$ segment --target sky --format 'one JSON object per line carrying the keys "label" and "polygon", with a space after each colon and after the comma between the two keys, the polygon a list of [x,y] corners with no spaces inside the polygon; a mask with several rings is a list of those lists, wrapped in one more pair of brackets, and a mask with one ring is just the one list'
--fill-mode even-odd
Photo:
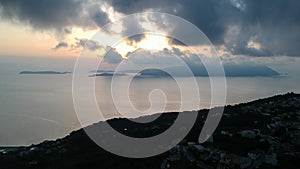
{"label": "sky", "polygon": [[[193,24],[205,34],[215,47],[219,56],[226,60],[250,58],[265,57],[300,57],[300,10],[300,0],[275,0],[271,1],[251,0],[156,0],[54,0],[0,0],[0,35],[2,39],[0,43],[0,56],[32,56],[41,57],[45,56],[62,57],[77,57],[84,48],[89,50],[109,64],[116,64],[130,59],[129,55],[137,51],[142,55],[138,57],[143,62],[154,60],[144,55],[156,56],[157,60],[169,60],[164,57],[170,54],[182,55],[188,59],[193,59],[193,54],[187,50],[183,44],[166,36],[143,35],[128,37],[126,35],[136,31],[147,31],[155,28],[161,30],[167,34],[178,32],[185,32],[184,28],[163,18],[153,17],[146,15],[134,18],[114,27],[102,27],[111,22],[115,22],[128,15],[141,12],[161,12],[171,14],[185,19]],[[96,33],[100,34],[103,39],[115,40],[123,39],[118,45],[113,46],[108,42],[98,42],[91,39]],[[196,54],[206,56],[207,45],[200,42],[191,35],[188,35],[193,45],[203,49],[201,53]],[[149,54],[148,50],[156,50]],[[104,55],[109,50],[109,56]],[[131,57],[136,62],[137,58]]]}

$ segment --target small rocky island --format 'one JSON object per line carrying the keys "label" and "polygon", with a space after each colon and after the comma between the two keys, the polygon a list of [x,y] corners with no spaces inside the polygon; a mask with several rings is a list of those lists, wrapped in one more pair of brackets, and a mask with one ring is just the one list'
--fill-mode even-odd
{"label": "small rocky island", "polygon": [[33,74],[48,75],[56,75],[65,74],[69,74],[73,72],[66,72],[52,71],[22,71],[18,73],[21,75],[31,74],[35,75]]}
{"label": "small rocky island", "polygon": [[[198,113],[197,121],[193,128],[182,142],[167,152],[157,156],[149,158],[137,159],[124,158],[110,153],[99,147],[89,139],[83,130],[74,131],[66,137],[55,141],[46,141],[37,145],[33,145],[26,147],[4,147],[0,148],[0,169],[12,169],[16,168],[29,169],[53,168],[58,169],[64,169],[68,168],[73,169],[90,169],[94,168],[109,169],[125,169],[129,168],[134,169],[199,169],[251,169],[258,168],[265,169],[272,168],[299,169],[300,163],[300,95],[292,93],[272,97],[232,106],[226,106],[221,122],[211,138],[203,144],[199,144],[197,140],[209,110],[203,110],[183,113]],[[125,119],[115,119],[107,121],[113,128],[124,134],[134,137],[146,137],[158,134],[170,127],[179,113],[164,113],[157,119],[151,123],[143,124],[138,124]],[[101,125],[101,122],[93,125]]]}

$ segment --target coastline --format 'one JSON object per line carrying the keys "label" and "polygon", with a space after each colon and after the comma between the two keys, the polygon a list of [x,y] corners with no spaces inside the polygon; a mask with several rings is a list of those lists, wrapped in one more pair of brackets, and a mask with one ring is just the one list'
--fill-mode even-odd
{"label": "coastline", "polygon": [[[299,151],[300,141],[300,94],[289,93],[282,95],[278,95],[271,97],[260,99],[250,102],[226,106],[223,116],[219,125],[213,134],[213,138],[202,144],[198,144],[198,137],[208,113],[208,109],[197,111],[183,113],[197,113],[198,116],[192,129],[182,141],[174,148],[169,151],[153,157],[138,159],[132,159],[118,156],[108,152],[97,145],[87,136],[83,129],[71,132],[68,136],[52,141],[45,141],[36,145],[17,147],[6,147],[9,151],[4,153],[5,147],[1,147],[0,160],[5,168],[59,168],[92,168],[98,167],[119,169],[124,168],[142,168],[147,169],[158,168],[167,162],[178,168],[197,168],[201,165],[210,168],[222,164],[219,158],[221,152],[226,152],[225,158],[245,159],[250,160],[246,155],[253,152],[258,153],[259,157],[252,160],[253,167],[263,166],[263,168],[272,168],[273,164],[280,168],[295,169],[299,164],[299,160],[297,160],[300,155]],[[162,113],[160,117],[152,122],[145,124],[137,124],[125,119],[112,119],[107,121],[113,128],[121,133],[132,137],[143,138],[152,136],[160,133],[169,128],[179,113]],[[203,158],[207,151],[216,155],[216,157]],[[103,141],[110,134],[100,130],[102,134]],[[87,127],[101,127],[102,121]],[[276,158],[274,163],[269,163],[269,157]],[[268,144],[278,139],[281,140],[278,144]],[[294,148],[285,149],[287,142]],[[201,151],[193,148],[194,147],[201,148]],[[180,154],[176,154],[179,150]]]}
{"label": "coastline", "polygon": [[[198,110],[188,110],[181,112],[158,112],[148,115],[141,116],[137,117],[128,118],[120,117],[115,117],[107,119],[103,121],[99,121],[88,125],[87,126],[79,127],[78,128],[71,131],[67,134],[63,135],[63,136],[52,139],[44,139],[43,141],[36,143],[27,144],[21,145],[23,144],[17,145],[0,145],[0,149],[11,148],[25,147],[29,147],[33,145],[38,145],[44,143],[42,142],[54,141],[62,139],[68,136],[72,133],[76,132],[83,129],[83,128],[95,125],[99,123],[105,122],[125,120],[134,120],[142,118],[150,118],[153,116],[161,115],[176,114],[181,113],[196,112],[207,112],[208,110],[217,108],[218,107],[213,107],[211,108],[205,108]],[[224,107],[231,107],[244,105],[258,102],[271,99],[278,97],[284,97],[288,96],[293,95],[297,96],[298,94],[300,97],[300,93],[289,92],[287,93],[281,93],[274,95],[266,96],[259,98],[250,100],[246,102],[238,103],[234,103],[225,105]]]}

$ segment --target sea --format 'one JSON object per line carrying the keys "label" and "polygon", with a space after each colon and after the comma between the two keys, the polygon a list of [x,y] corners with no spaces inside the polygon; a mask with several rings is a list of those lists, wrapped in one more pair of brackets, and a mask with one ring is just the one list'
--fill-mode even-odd
{"label": "sea", "polygon": [[[74,106],[72,95],[72,78],[73,74],[58,74],[54,75],[46,74],[34,74],[20,75],[19,72],[26,70],[36,71],[41,70],[72,71],[75,61],[74,59],[66,58],[53,58],[43,57],[39,58],[33,57],[0,57],[0,146],[13,146],[37,144],[45,140],[53,140],[64,137],[73,131],[83,127],[79,122]],[[174,79],[170,78],[153,77],[149,78],[139,78],[131,80],[128,76],[118,77],[118,88],[114,89],[116,93],[123,93],[128,95],[127,99],[111,99],[111,81],[112,77],[100,77],[90,77],[95,79],[95,92],[96,100],[102,113],[104,113],[106,119],[122,117],[131,118],[148,114],[159,113],[154,110],[151,110],[151,106],[157,104],[163,104],[164,112],[175,112],[180,110],[181,99],[180,88]],[[271,64],[272,68],[285,75],[284,76],[274,77],[230,77],[226,78],[226,86],[227,92],[225,105],[231,104],[231,105],[289,92],[300,92],[300,88],[299,84],[300,80],[298,66],[300,62],[290,61]],[[185,110],[191,110],[214,107],[216,105],[211,104],[211,96],[210,79],[207,77],[195,77],[196,81],[199,86],[200,103],[198,107],[189,107]],[[163,95],[163,99],[151,99],[151,92],[159,89],[159,93]],[[132,106],[142,114],[129,114],[132,110]],[[182,77],[182,80],[187,81],[189,77]],[[197,100],[191,96],[191,102]],[[129,88],[126,88],[129,82],[131,83]],[[117,110],[123,110],[121,114]]]}

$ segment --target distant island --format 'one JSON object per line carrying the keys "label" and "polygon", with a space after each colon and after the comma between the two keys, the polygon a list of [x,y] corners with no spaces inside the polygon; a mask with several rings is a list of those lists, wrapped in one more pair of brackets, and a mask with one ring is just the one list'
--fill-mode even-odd
{"label": "distant island", "polygon": [[89,74],[90,77],[99,76],[105,76],[103,77],[107,76],[105,77],[118,76],[127,76],[127,74],[123,73],[98,73],[90,75]]}
{"label": "distant island", "polygon": [[209,74],[204,64],[197,64],[189,63],[188,67],[182,66],[171,66],[160,69],[152,68],[145,69],[140,71],[138,70],[124,70],[116,72],[112,70],[102,70],[92,71],[95,73],[91,76],[125,76],[130,74],[135,73],[137,78],[158,77],[189,77],[193,76],[198,77],[217,77],[221,76],[230,77],[279,77],[285,74],[281,74],[267,66],[264,65],[251,63],[252,64],[245,64],[227,63],[223,65],[224,73],[220,72],[211,72]]}
{"label": "distant island", "polygon": [[[1,169],[23,168],[28,169],[52,168],[61,169],[90,169],[94,168],[113,169],[168,169],[175,168],[198,169],[214,169],[218,168],[239,169],[270,169],[274,168],[295,169],[299,169],[300,163],[300,94],[288,93],[254,101],[231,106],[226,106],[220,124],[214,133],[208,141],[202,144],[197,143],[198,137],[208,113],[207,109],[196,111],[181,113],[198,113],[195,125],[183,141],[169,151],[154,157],[139,159],[132,159],[118,156],[110,153],[97,146],[86,134],[83,129],[73,132],[64,138],[53,141],[46,141],[37,145],[18,147],[0,147],[0,157]],[[114,129],[128,136],[142,138],[156,135],[164,131],[170,127],[178,116],[178,112],[172,113],[164,113],[157,119],[149,123],[137,123],[124,119],[113,119],[107,121]],[[102,121],[87,127],[99,127],[104,141],[111,133],[101,129]]]}
{"label": "distant island", "polygon": [[[206,68],[203,64],[189,64],[189,67],[179,66],[175,66],[167,67],[163,69],[159,70],[160,69],[146,69],[140,72],[140,76],[147,77],[151,76],[158,77],[168,77],[173,76],[186,77],[190,76],[203,77],[214,77],[223,76],[223,75],[227,77],[273,77],[280,76],[280,73],[279,73],[272,69],[264,65],[254,64],[242,64],[244,65],[229,63],[231,64],[224,64],[223,66],[224,70],[224,74],[217,74],[221,72],[209,72],[212,74],[209,74]],[[187,69],[189,68],[190,70]]]}
{"label": "distant island", "polygon": [[35,74],[50,75],[54,75],[59,74],[57,75],[62,74],[69,74],[73,72],[66,72],[52,71],[23,71],[18,73],[22,75],[25,74]]}

